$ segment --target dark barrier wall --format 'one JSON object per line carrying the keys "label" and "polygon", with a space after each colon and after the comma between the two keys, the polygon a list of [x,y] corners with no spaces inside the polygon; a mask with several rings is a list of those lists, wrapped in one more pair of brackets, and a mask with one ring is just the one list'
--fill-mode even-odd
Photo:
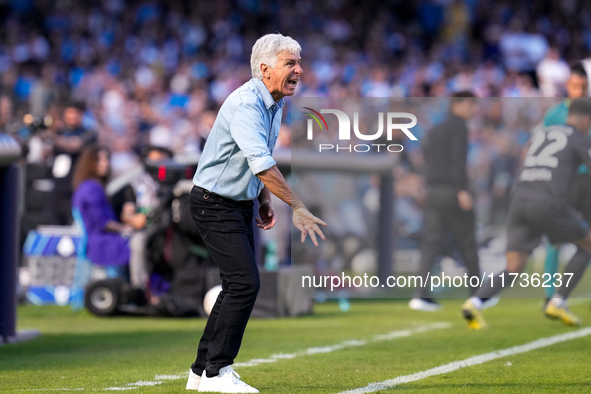
{"label": "dark barrier wall", "polygon": [[5,167],[0,167],[0,337],[3,342],[7,342],[8,338],[15,337],[16,333],[16,291],[18,248],[19,220],[18,221],[19,167],[13,164]]}

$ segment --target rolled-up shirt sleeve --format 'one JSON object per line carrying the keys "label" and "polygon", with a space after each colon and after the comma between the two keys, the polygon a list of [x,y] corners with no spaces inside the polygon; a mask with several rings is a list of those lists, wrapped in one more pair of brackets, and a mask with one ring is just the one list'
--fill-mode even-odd
{"label": "rolled-up shirt sleeve", "polygon": [[272,156],[268,147],[269,131],[265,129],[263,115],[260,109],[253,105],[245,104],[240,104],[237,107],[230,123],[230,132],[232,137],[244,155],[253,174],[257,174],[272,167],[276,163]]}

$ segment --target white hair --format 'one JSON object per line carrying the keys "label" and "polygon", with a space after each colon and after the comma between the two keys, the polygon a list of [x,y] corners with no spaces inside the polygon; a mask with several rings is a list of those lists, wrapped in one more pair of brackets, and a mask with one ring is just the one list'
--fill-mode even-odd
{"label": "white hair", "polygon": [[251,66],[252,77],[258,79],[264,79],[260,67],[262,63],[273,69],[278,59],[278,55],[282,52],[286,52],[294,54],[301,52],[301,48],[298,42],[288,36],[284,36],[280,34],[268,34],[259,38],[254,45],[252,49],[251,62],[250,60]]}

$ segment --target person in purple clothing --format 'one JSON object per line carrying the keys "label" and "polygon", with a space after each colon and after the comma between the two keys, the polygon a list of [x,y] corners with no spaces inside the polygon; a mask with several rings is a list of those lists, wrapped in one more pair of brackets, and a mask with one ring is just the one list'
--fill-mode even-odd
{"label": "person in purple clothing", "polygon": [[[83,150],[77,164],[73,178],[73,186],[74,192],[71,205],[80,212],[88,238],[87,249],[87,256],[93,264],[113,266],[126,266],[130,261],[130,238],[134,231],[133,227],[118,220],[104,190],[104,185],[110,171],[108,148],[92,145]],[[130,276],[133,285],[134,273],[145,268],[141,267],[130,267]]]}

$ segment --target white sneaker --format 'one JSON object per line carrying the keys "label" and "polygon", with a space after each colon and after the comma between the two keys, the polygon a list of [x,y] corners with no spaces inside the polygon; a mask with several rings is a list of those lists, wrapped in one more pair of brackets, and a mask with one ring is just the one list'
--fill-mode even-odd
{"label": "white sneaker", "polygon": [[199,387],[199,392],[237,393],[259,393],[258,390],[245,383],[240,380],[240,376],[235,372],[231,366],[227,366],[222,368],[221,368],[218,375],[214,377],[207,377],[206,372],[203,373]]}
{"label": "white sneaker", "polygon": [[413,310],[419,311],[432,312],[440,311],[442,306],[437,303],[429,300],[419,298],[413,298],[409,303],[409,308]]}
{"label": "white sneaker", "polygon": [[189,371],[189,375],[186,387],[187,390],[198,390],[201,382],[201,378],[200,376],[196,374],[190,369]]}

